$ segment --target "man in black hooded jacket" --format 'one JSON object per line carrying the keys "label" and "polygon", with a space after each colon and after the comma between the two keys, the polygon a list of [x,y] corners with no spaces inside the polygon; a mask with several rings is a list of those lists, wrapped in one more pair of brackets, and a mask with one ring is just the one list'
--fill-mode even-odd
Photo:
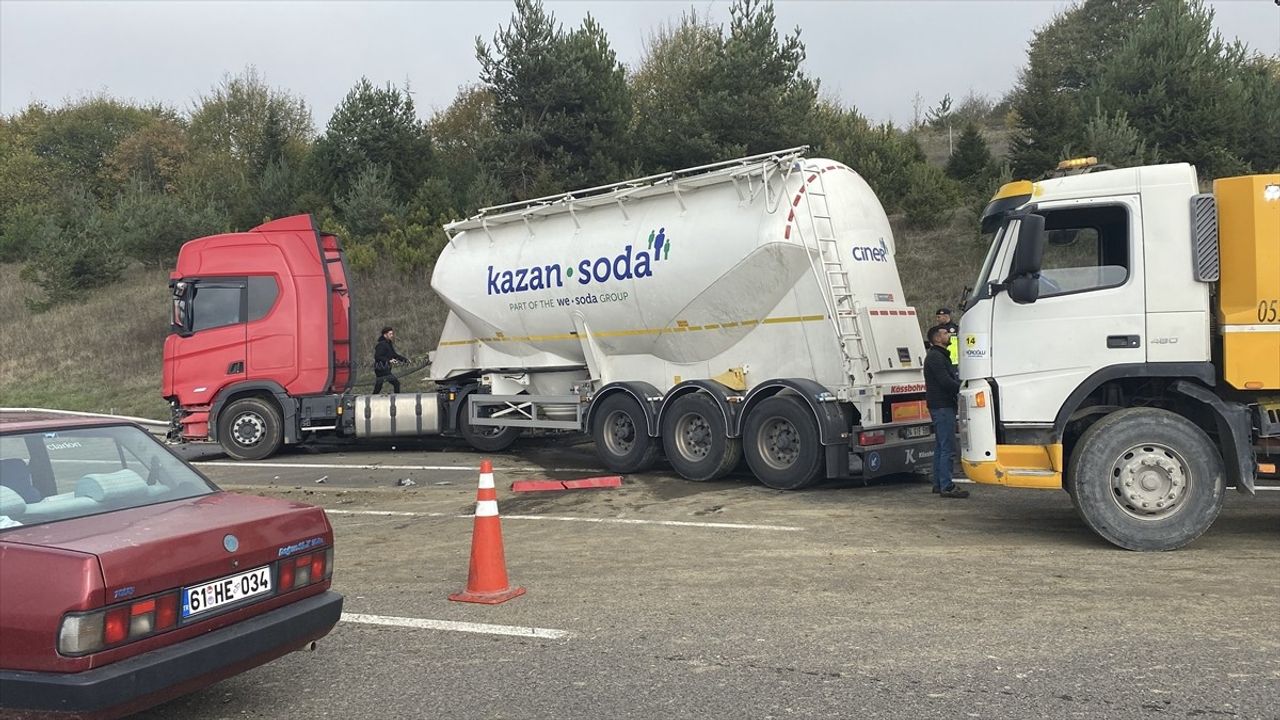
{"label": "man in black hooded jacket", "polygon": [[958,398],[960,383],[957,372],[951,362],[949,347],[952,335],[949,329],[942,324],[930,329],[930,346],[927,352],[924,367],[927,405],[934,422],[935,450],[933,461],[933,492],[948,498],[967,498],[970,492],[957,487],[952,480],[953,460],[957,427]]}
{"label": "man in black hooded jacket", "polygon": [[376,377],[373,394],[380,394],[384,381],[390,383],[393,395],[401,392],[400,380],[392,373],[391,366],[393,361],[405,363],[409,362],[408,358],[396,352],[394,345],[394,329],[388,326],[383,328],[374,350],[374,372]]}

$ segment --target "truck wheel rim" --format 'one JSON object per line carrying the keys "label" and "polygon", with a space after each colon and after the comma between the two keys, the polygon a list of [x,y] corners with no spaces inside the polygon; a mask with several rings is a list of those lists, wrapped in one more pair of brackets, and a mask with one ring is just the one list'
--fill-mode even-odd
{"label": "truck wheel rim", "polygon": [[757,437],[758,454],[767,464],[776,469],[783,470],[790,468],[796,461],[799,455],[800,445],[799,435],[794,425],[783,417],[768,418]]}
{"label": "truck wheel rim", "polygon": [[1153,443],[1145,443],[1133,447],[1122,453],[1113,465],[1111,477],[1113,499],[1125,513],[1140,520],[1158,520],[1166,518],[1180,511],[1189,495],[1193,477],[1184,458],[1170,447]]}
{"label": "truck wheel rim", "polygon": [[624,456],[630,453],[634,447],[636,436],[636,430],[634,422],[629,414],[621,410],[617,410],[606,416],[604,438],[606,446],[610,453],[616,456]]}
{"label": "truck wheel rim", "polygon": [[265,423],[261,415],[255,412],[245,412],[236,417],[232,425],[232,436],[237,445],[248,447],[255,445],[260,442],[265,434]]}
{"label": "truck wheel rim", "polygon": [[705,417],[696,413],[687,413],[679,418],[676,424],[675,440],[677,448],[683,458],[696,462],[704,459],[711,453],[712,437],[710,426]]}

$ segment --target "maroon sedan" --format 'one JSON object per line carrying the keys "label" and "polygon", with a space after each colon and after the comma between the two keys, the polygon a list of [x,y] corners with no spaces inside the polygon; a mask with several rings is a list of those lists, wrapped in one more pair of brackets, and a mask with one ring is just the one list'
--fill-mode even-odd
{"label": "maroon sedan", "polygon": [[307,646],[328,633],[341,616],[342,597],[330,590],[333,559],[333,531],[322,509],[296,503],[223,492],[136,425],[89,420],[32,420],[0,423],[0,717],[80,716],[115,717],[160,703]]}

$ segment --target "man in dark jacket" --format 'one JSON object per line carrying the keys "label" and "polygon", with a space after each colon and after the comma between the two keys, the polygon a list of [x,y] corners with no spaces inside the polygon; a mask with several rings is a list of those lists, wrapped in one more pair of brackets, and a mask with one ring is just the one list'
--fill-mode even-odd
{"label": "man in dark jacket", "polygon": [[953,335],[943,324],[932,328],[929,335],[930,345],[924,364],[927,404],[934,423],[935,441],[935,451],[933,461],[933,492],[948,498],[967,498],[970,492],[956,487],[952,480],[952,473],[957,423],[958,394],[960,389],[959,377],[951,361],[948,345]]}
{"label": "man in dark jacket", "polygon": [[401,392],[400,380],[391,372],[391,366],[393,362],[409,363],[408,358],[396,352],[394,345],[394,329],[388,326],[383,328],[374,350],[374,371],[376,379],[372,394],[380,394],[384,381],[390,383],[393,395]]}

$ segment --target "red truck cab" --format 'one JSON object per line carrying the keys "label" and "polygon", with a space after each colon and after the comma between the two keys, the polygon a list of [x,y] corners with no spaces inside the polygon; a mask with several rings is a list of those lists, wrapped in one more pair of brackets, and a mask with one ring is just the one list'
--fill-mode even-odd
{"label": "red truck cab", "polygon": [[349,390],[353,381],[352,344],[354,321],[348,271],[338,237],[320,232],[309,214],[273,220],[247,232],[222,234],[193,240],[183,245],[170,278],[172,294],[171,331],[164,344],[163,393],[173,409],[171,438],[189,441],[235,439],[233,443],[222,442],[239,459],[259,459],[273,454],[282,443],[297,443],[308,430],[333,429],[341,412],[339,396]]}

